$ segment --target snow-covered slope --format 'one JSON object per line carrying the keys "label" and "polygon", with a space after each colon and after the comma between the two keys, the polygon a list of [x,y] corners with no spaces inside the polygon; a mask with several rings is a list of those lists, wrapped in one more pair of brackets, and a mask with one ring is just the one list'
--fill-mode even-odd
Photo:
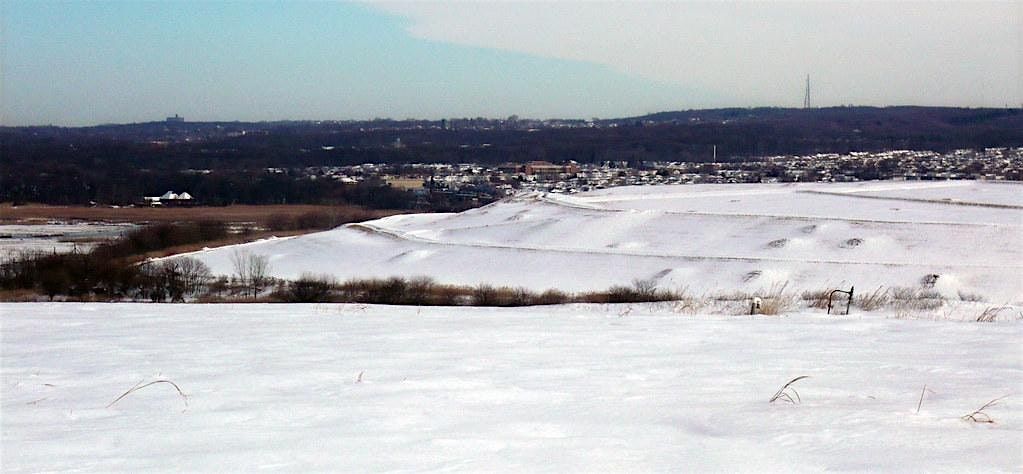
{"label": "snow-covered slope", "polygon": [[[855,285],[860,291],[894,287],[919,288],[926,275],[939,275],[934,289],[953,299],[961,294],[980,295],[994,303],[1023,303],[1023,185],[1007,183],[961,181],[957,182],[876,182],[851,184],[705,185],[616,188],[578,195],[525,195],[457,214],[401,215],[296,238],[265,241],[245,245],[244,249],[269,256],[275,276],[294,278],[305,272],[348,278],[428,275],[441,282],[472,285],[480,283],[571,291],[598,290],[639,279],[654,279],[663,289],[686,289],[697,294],[755,291],[788,282],[790,289],[814,290]],[[231,273],[230,257],[236,246],[197,253],[218,273]]]}
{"label": "snow-covered slope", "polygon": [[[1018,472],[1023,464],[1023,405],[1020,400],[1022,324],[1017,320],[983,323],[884,319],[884,315],[830,316],[800,313],[784,317],[711,317],[673,314],[667,305],[534,307],[517,309],[384,307],[356,305],[256,305],[52,304],[0,304],[2,335],[0,428],[3,472],[311,472],[812,472],[835,471],[966,472]],[[811,376],[794,384],[802,403],[767,403],[782,384],[799,375]],[[1011,396],[985,411],[996,424],[970,423],[959,417],[1006,393]],[[184,401],[167,382],[145,387],[109,405],[137,382],[172,381],[188,396]]]}

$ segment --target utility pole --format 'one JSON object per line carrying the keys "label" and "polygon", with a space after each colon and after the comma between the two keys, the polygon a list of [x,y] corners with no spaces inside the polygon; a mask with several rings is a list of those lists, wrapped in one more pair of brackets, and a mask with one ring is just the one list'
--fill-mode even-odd
{"label": "utility pole", "polygon": [[804,109],[810,109],[811,107],[810,81],[809,73],[806,78],[806,85],[804,103]]}

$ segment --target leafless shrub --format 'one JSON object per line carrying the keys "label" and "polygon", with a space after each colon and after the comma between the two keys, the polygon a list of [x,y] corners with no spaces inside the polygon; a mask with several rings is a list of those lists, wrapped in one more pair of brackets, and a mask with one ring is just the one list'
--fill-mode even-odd
{"label": "leafless shrub", "polygon": [[984,411],[987,409],[996,405],[1000,401],[1008,397],[1008,394],[990,401],[971,413],[962,416],[961,419],[977,423],[989,423],[993,424],[996,422]]}
{"label": "leafless shrub", "polygon": [[467,292],[457,287],[448,285],[435,285],[433,289],[433,295],[431,302],[436,305],[447,306],[455,306],[461,304],[466,304],[469,297],[466,293]]}
{"label": "leafless shrub", "polygon": [[183,393],[179,386],[173,382],[168,380],[156,380],[151,382],[143,384],[141,381],[108,404],[106,408],[110,407],[128,395],[143,388],[156,384],[164,383],[172,385],[181,397],[187,410],[188,404],[187,395]]}
{"label": "leafless shrub", "polygon": [[337,287],[337,282],[333,277],[326,275],[319,275],[303,274],[299,279],[288,284],[281,299],[288,302],[297,303],[303,303],[326,302],[330,301],[331,292]]}
{"label": "leafless shrub", "polygon": [[633,288],[636,294],[640,297],[648,300],[652,299],[655,294],[658,293],[657,286],[657,282],[651,279],[633,279]]}
{"label": "leafless shrub", "polygon": [[472,296],[474,305],[481,306],[491,306],[495,305],[497,297],[497,288],[488,284],[478,284],[473,290]]}
{"label": "leafless shrub", "polygon": [[424,305],[429,303],[435,284],[432,278],[424,276],[409,278],[406,288],[406,297],[404,298],[407,304],[418,305]]}
{"label": "leafless shrub", "polygon": [[799,376],[791,380],[784,385],[774,394],[769,401],[769,404],[779,400],[785,401],[792,404],[796,404],[801,402],[798,392],[790,386],[798,381],[810,377],[805,375],[803,376]]}
{"label": "leafless shrub", "polygon": [[541,294],[535,301],[536,304],[546,305],[563,304],[567,302],[571,299],[571,296],[561,291],[553,289],[548,289]]}
{"label": "leafless shrub", "polygon": [[518,287],[512,290],[511,304],[514,306],[525,306],[535,304],[536,300],[535,294],[523,287]]}

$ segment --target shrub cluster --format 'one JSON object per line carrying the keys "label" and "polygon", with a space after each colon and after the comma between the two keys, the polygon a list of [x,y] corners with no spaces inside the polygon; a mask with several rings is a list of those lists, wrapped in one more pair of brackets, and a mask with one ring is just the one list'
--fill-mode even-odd
{"label": "shrub cluster", "polygon": [[112,242],[98,246],[91,253],[100,258],[122,258],[145,254],[145,253],[177,246],[217,240],[227,237],[228,233],[227,226],[221,221],[201,221],[188,223],[161,223],[139,228]]}
{"label": "shrub cluster", "polygon": [[633,281],[632,286],[612,286],[606,293],[607,303],[627,303],[648,302],[671,301],[680,299],[679,295],[670,291],[658,289],[655,281],[638,279]]}
{"label": "shrub cluster", "polygon": [[42,294],[52,300],[58,297],[75,300],[116,300],[120,299],[162,301],[181,301],[204,292],[211,277],[208,267],[200,261],[193,258],[185,257],[158,262],[135,263],[125,259],[108,259],[93,253],[48,254],[44,253],[26,253],[9,258],[0,265],[0,290],[31,290]]}
{"label": "shrub cluster", "polygon": [[[271,300],[287,302],[323,302],[434,306],[494,306],[505,307],[562,304],[575,302],[596,303],[622,302],[620,297],[611,295],[619,289],[573,295],[554,289],[539,292],[520,287],[516,288],[484,284],[465,286],[441,284],[428,277],[373,279],[354,279],[339,283],[331,277],[305,274],[295,281],[282,282],[271,296]],[[675,294],[663,291],[637,291],[631,289],[629,302],[667,301]]]}
{"label": "shrub cluster", "polygon": [[178,258],[158,263],[139,263],[143,254],[169,247],[218,239],[227,236],[226,226],[220,222],[209,221],[183,224],[158,224],[137,229],[112,242],[98,246],[89,253],[75,252],[63,254],[40,252],[25,252],[6,257],[0,264],[0,289],[9,291],[32,290],[54,299],[59,296],[76,300],[97,299],[150,299],[154,301],[183,301],[186,297],[202,293],[210,278],[210,271],[202,262],[189,258]]}

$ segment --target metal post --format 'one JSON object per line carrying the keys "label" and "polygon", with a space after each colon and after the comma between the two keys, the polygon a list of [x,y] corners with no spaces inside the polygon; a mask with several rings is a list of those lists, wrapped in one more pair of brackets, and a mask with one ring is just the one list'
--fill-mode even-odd
{"label": "metal post", "polygon": [[848,316],[851,305],[854,291],[854,287],[851,287],[849,291],[841,290],[837,289],[829,291],[828,297],[828,301],[827,314],[831,314],[831,310],[833,309],[833,298],[834,294],[839,292],[844,293],[848,295],[847,302],[847,307],[844,313]]}

